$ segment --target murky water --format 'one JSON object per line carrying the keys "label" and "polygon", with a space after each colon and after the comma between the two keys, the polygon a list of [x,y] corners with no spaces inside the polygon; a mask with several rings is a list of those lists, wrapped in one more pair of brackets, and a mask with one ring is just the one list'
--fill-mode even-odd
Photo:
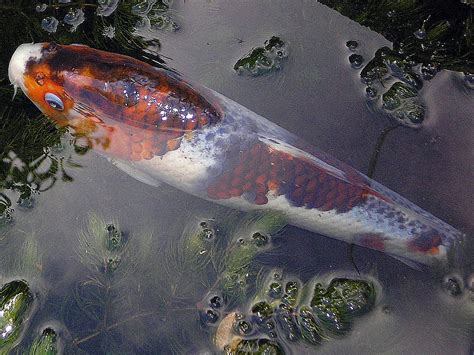
{"label": "murky water", "polygon": [[[203,274],[181,262],[183,229],[197,228],[199,222],[215,218],[216,238],[245,236],[245,228],[232,232],[232,224],[246,217],[167,186],[152,187],[139,182],[116,168],[93,150],[84,155],[76,154],[69,143],[70,136],[65,135],[63,149],[54,154],[81,166],[64,165],[73,182],[58,180],[51,189],[35,195],[33,207],[23,207],[17,204],[18,195],[10,190],[3,191],[13,202],[12,222],[0,228],[0,279],[3,285],[14,279],[26,279],[34,295],[34,305],[23,328],[22,341],[16,348],[21,354],[46,326],[55,329],[66,353],[219,353],[214,337],[226,315],[236,311],[246,314],[258,298],[254,279],[244,280],[249,291],[244,298],[217,308],[218,319],[215,323],[206,316],[208,299],[225,292],[212,284],[216,278],[209,269]],[[350,40],[358,41],[357,53],[368,61],[380,47],[392,45],[384,37],[315,1],[264,0],[231,2],[220,0],[175,0],[167,13],[179,24],[179,31],[142,32],[146,36],[157,36],[162,46],[159,52],[170,66],[192,81],[204,84],[267,118],[366,174],[378,139],[385,128],[393,126],[396,122],[376,111],[369,109],[359,70],[352,68],[348,58],[352,53],[345,44]],[[350,248],[344,243],[289,226],[272,238],[272,247],[265,247],[253,261],[263,267],[263,281],[278,269],[285,281],[293,279],[312,285],[316,281],[328,284],[335,276],[367,280],[375,284],[376,298],[370,312],[352,319],[351,330],[313,346],[301,340],[290,342],[278,326],[276,339],[287,353],[462,354],[472,352],[474,325],[474,290],[467,290],[473,277],[472,266],[442,274],[416,270],[384,254],[359,247]],[[474,109],[472,91],[463,89],[461,75],[450,71],[441,71],[419,91],[428,109],[423,128],[416,130],[401,126],[390,132],[383,141],[373,178],[472,237],[474,233],[473,205],[474,187]],[[232,65],[253,47],[260,46],[274,34],[288,43],[289,53],[280,70],[258,77],[236,75]],[[81,237],[92,214],[102,217],[104,229],[107,223],[116,223],[124,233],[126,253],[121,249],[114,255],[120,263],[115,274],[107,274],[109,252],[99,253],[95,264],[87,257],[94,253],[94,244]],[[458,280],[460,291],[455,297],[446,290],[445,276]],[[473,243],[468,241],[465,255],[474,256]],[[218,242],[213,250],[231,250]],[[267,337],[264,332],[255,330],[252,334]],[[45,31],[42,40],[50,41]]]}

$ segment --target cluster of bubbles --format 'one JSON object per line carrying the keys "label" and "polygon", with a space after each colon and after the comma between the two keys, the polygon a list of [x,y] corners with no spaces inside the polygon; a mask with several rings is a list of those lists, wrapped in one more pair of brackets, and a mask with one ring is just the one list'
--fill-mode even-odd
{"label": "cluster of bubbles", "polygon": [[[364,61],[364,59],[362,55],[356,53],[352,53],[348,58],[350,64],[351,64],[352,68],[357,69],[361,68],[362,65]],[[358,48],[359,45],[357,41],[353,40],[350,40],[346,42],[346,46],[351,52],[355,52]]]}
{"label": "cluster of bubbles", "polygon": [[171,4],[170,0],[147,0],[133,6],[131,12],[140,18],[136,25],[136,30],[155,31],[165,31],[174,32],[180,29],[180,25],[167,13]]}
{"label": "cluster of bubbles", "polygon": [[98,0],[98,7],[96,13],[100,16],[107,17],[113,14],[117,8],[119,4],[119,0]]}
{"label": "cluster of bubbles", "polygon": [[449,274],[444,277],[442,285],[443,290],[449,295],[455,297],[461,297],[467,294],[470,299],[474,302],[474,273],[467,277],[465,281],[463,279],[460,275],[454,274]]}
{"label": "cluster of bubbles", "polygon": [[[83,10],[79,8],[75,9],[71,8],[63,18],[63,23],[70,26],[69,31],[74,32],[85,20],[85,15]],[[52,16],[47,16],[42,20],[41,25],[42,29],[49,33],[54,33],[57,31],[60,21],[56,17]],[[45,7],[37,7],[37,11],[42,12],[46,10],[47,6]]]}
{"label": "cluster of bubbles", "polygon": [[[70,8],[63,18],[62,22],[69,26],[69,30],[73,32],[86,20],[84,12],[82,8]],[[107,17],[113,14],[119,5],[119,0],[98,0],[97,5],[96,13],[98,16]],[[42,20],[41,25],[42,29],[49,33],[55,33],[60,25],[60,20],[53,16],[47,16]],[[36,12],[41,13],[46,11],[50,6],[54,8],[55,5],[49,5],[45,3],[36,4]],[[70,0],[59,0],[57,4],[67,4],[71,2]],[[111,33],[115,31],[109,31],[109,38]]]}

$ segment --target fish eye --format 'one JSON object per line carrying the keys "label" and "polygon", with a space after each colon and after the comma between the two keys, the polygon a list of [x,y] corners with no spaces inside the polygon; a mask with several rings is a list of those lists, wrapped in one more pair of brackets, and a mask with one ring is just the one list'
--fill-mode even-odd
{"label": "fish eye", "polygon": [[49,106],[58,111],[63,111],[64,109],[64,105],[61,99],[56,95],[52,93],[46,93],[44,98],[46,102]]}

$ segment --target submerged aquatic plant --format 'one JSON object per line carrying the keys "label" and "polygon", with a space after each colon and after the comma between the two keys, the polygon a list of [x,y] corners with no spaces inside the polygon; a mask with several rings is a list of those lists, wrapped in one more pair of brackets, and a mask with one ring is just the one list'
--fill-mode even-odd
{"label": "submerged aquatic plant", "polygon": [[[423,86],[423,81],[429,81],[440,71],[445,69],[464,73],[468,79],[474,72],[474,9],[458,0],[437,1],[407,0],[395,1],[383,0],[379,1],[363,0],[350,1],[342,0],[318,0],[324,4],[359,23],[381,34],[393,43],[393,49],[383,47],[376,52],[374,57],[363,68],[360,73],[361,79],[367,86],[367,95],[370,100],[377,100],[377,105],[382,106],[385,113],[410,127],[419,127],[425,118],[424,104],[418,94]],[[385,106],[385,95],[392,97],[400,94],[400,84],[395,83],[387,93],[382,96],[378,93],[385,90],[385,83],[400,80],[412,93],[411,99],[394,110],[387,110]],[[348,46],[353,51],[357,51],[357,46]]]}
{"label": "submerged aquatic plant", "polygon": [[376,295],[374,286],[372,283],[362,280],[356,280],[337,278],[331,281],[326,289],[319,283],[315,284],[313,297],[311,300],[310,305],[315,315],[319,320],[324,328],[335,334],[342,334],[350,329],[353,317],[367,312],[374,306]]}
{"label": "submerged aquatic plant", "polygon": [[[70,182],[74,179],[67,170],[81,166],[73,160],[71,153],[61,151],[60,147],[74,144],[60,138],[66,130],[59,129],[42,115],[30,113],[28,108],[17,110],[8,104],[0,113],[0,215],[11,216],[14,204],[10,199],[16,195],[16,205],[23,208],[32,208],[37,194],[48,190],[54,186],[58,180],[65,182]],[[19,98],[16,103],[21,103]]]}
{"label": "submerged aquatic plant", "polygon": [[[87,225],[79,234],[78,239],[79,246],[78,251],[79,260],[89,271],[88,277],[76,285],[73,299],[66,300],[69,307],[65,323],[70,327],[70,331],[79,331],[77,322],[71,322],[74,318],[69,317],[71,312],[76,312],[96,323],[96,331],[92,334],[74,339],[73,343],[77,345],[101,335],[105,336],[102,340],[107,340],[107,347],[116,346],[112,338],[106,337],[117,326],[117,318],[133,317],[136,309],[130,306],[127,297],[129,289],[135,285],[135,273],[142,273],[146,262],[151,252],[149,245],[152,237],[150,233],[143,234],[136,238],[123,233],[116,222],[107,223],[101,217],[90,213]],[[136,241],[132,248],[129,244],[130,238]],[[139,260],[145,264],[141,265]]]}
{"label": "submerged aquatic plant", "polygon": [[[0,103],[2,107],[0,114],[0,226],[12,219],[15,203],[10,199],[17,194],[17,204],[21,207],[33,207],[36,194],[53,187],[58,180],[72,181],[73,177],[66,171],[66,167],[79,167],[70,156],[60,156],[54,148],[66,144],[61,139],[67,130],[58,127],[37,111],[36,107],[20,91],[14,96],[14,89],[10,84],[7,72],[9,61],[17,46],[23,43],[56,41],[62,44],[79,43],[133,56],[149,62],[158,67],[163,66],[163,62],[156,54],[143,52],[151,46],[159,48],[159,40],[147,40],[135,30],[137,23],[145,16],[164,15],[169,9],[169,1],[151,1],[149,11],[143,14],[136,11],[144,2],[139,0],[125,1],[96,1],[64,2],[56,0],[44,4],[21,0],[21,1],[0,1],[0,30],[3,34],[0,39]],[[76,153],[81,154],[87,152],[87,147],[73,143]]]}
{"label": "submerged aquatic plant", "polygon": [[266,250],[265,248],[269,243],[269,237],[278,233],[286,224],[285,217],[279,213],[275,212],[270,212],[266,214],[252,214],[248,217],[237,222],[229,232],[231,242],[229,243],[222,256],[217,269],[219,275],[218,282],[218,288],[220,288],[226,301],[229,305],[244,300],[249,290],[249,284],[257,275],[259,270],[254,265],[254,261],[258,254]]}
{"label": "submerged aquatic plant", "polygon": [[29,351],[29,355],[55,355],[59,353],[58,336],[55,330],[51,328],[47,328],[42,331],[42,333],[36,337],[31,346]]}
{"label": "submerged aquatic plant", "polygon": [[[229,308],[246,300],[259,268],[256,263],[256,256],[268,249],[271,235],[277,233],[286,224],[282,216],[274,213],[245,215],[239,212],[215,218],[196,219],[191,217],[180,238],[173,238],[171,245],[158,247],[157,242],[160,238],[153,239],[150,234],[129,234],[122,231],[117,222],[108,222],[92,213],[85,227],[78,235],[78,257],[87,270],[87,275],[75,286],[74,297],[65,299],[63,319],[73,338],[72,347],[84,347],[90,343],[108,350],[131,349],[135,346],[152,346],[149,340],[152,334],[155,343],[160,343],[160,347],[180,352],[197,346],[195,339],[201,338],[196,333],[200,331],[195,322],[197,316],[205,329],[211,328]],[[121,332],[128,324],[144,332],[131,334]],[[92,324],[95,331],[88,333],[83,330],[84,321]],[[227,274],[235,275],[242,282],[228,283]],[[182,334],[187,339],[194,339],[192,343],[182,343]],[[155,328],[149,326],[150,322],[157,323]],[[165,324],[160,319],[169,319]]]}
{"label": "submerged aquatic plant", "polygon": [[268,40],[266,40],[263,47],[257,47],[252,49],[249,53],[238,60],[234,66],[234,70],[239,74],[244,74],[252,76],[260,76],[271,72],[280,69],[284,61],[288,56],[288,45],[278,37],[273,36]]}
{"label": "submerged aquatic plant", "polygon": [[[300,340],[309,345],[316,346],[331,335],[341,335],[350,330],[354,318],[367,312],[373,308],[376,297],[375,287],[372,282],[360,279],[333,278],[326,289],[321,283],[310,282],[305,285],[294,279],[287,279],[284,283],[279,273],[272,272],[275,276],[269,278],[256,297],[256,302],[251,305],[248,315],[240,313],[230,313],[228,317],[224,318],[216,331],[215,342],[218,347],[225,350],[229,354],[238,354],[245,353],[243,349],[251,349],[252,353],[265,353],[267,343],[260,340],[267,338],[272,340],[272,351],[283,351],[282,343],[291,346]],[[248,329],[254,329],[249,338],[249,332],[242,332],[242,323]],[[306,297],[309,292],[311,297]]]}
{"label": "submerged aquatic plant", "polygon": [[33,300],[33,296],[26,281],[22,280],[15,280],[3,285],[0,291],[0,353],[7,353],[17,345],[20,341],[20,335],[23,330],[23,326],[27,319],[31,310]]}

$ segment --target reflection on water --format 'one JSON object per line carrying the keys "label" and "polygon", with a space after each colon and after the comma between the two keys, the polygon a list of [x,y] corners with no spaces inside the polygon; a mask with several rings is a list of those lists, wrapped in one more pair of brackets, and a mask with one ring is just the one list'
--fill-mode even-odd
{"label": "reflection on water", "polygon": [[[387,27],[363,20],[380,16],[360,16],[367,8],[350,9],[331,2],[330,6],[394,41],[390,50],[376,51],[391,44],[381,36],[315,1],[264,1],[233,4],[222,1],[173,1],[105,1],[83,6],[84,23],[75,3],[59,2],[56,7],[42,5],[39,13],[30,3],[0,4],[1,27],[10,36],[2,36],[0,98],[3,107],[0,123],[1,167],[0,172],[0,327],[0,352],[13,347],[20,353],[55,353],[55,348],[70,353],[131,353],[241,351],[349,353],[467,353],[473,338],[474,296],[472,266],[440,275],[414,270],[388,256],[355,246],[351,254],[346,244],[286,225],[278,215],[249,216],[222,208],[164,185],[157,187],[146,186],[115,169],[107,160],[77,144],[73,138],[47,121],[20,92],[13,101],[5,67],[19,43],[57,40],[61,43],[84,43],[161,64],[154,54],[159,45],[170,66],[257,112],[365,172],[381,131],[394,125],[394,111],[413,107],[411,99],[422,103],[425,112],[419,131],[397,126],[381,142],[373,177],[472,237],[473,153],[471,119],[474,115],[470,85],[472,42],[472,9],[453,0],[446,18],[432,10],[424,16],[409,9],[382,9],[391,25]],[[285,40],[291,51],[281,70],[257,78],[237,75],[232,68],[237,61],[275,35]],[[56,31],[44,31],[42,21],[51,16],[59,21]],[[360,69],[354,69],[348,59],[353,53],[364,57]],[[451,47],[452,31],[464,39],[460,46]],[[403,27],[398,16],[402,10],[414,17],[405,17]],[[469,258],[474,248],[469,240],[465,249]],[[365,88],[376,90],[367,99]],[[423,59],[435,55],[434,64]],[[148,45],[152,53],[141,51]],[[390,112],[387,119],[380,110]]]}

